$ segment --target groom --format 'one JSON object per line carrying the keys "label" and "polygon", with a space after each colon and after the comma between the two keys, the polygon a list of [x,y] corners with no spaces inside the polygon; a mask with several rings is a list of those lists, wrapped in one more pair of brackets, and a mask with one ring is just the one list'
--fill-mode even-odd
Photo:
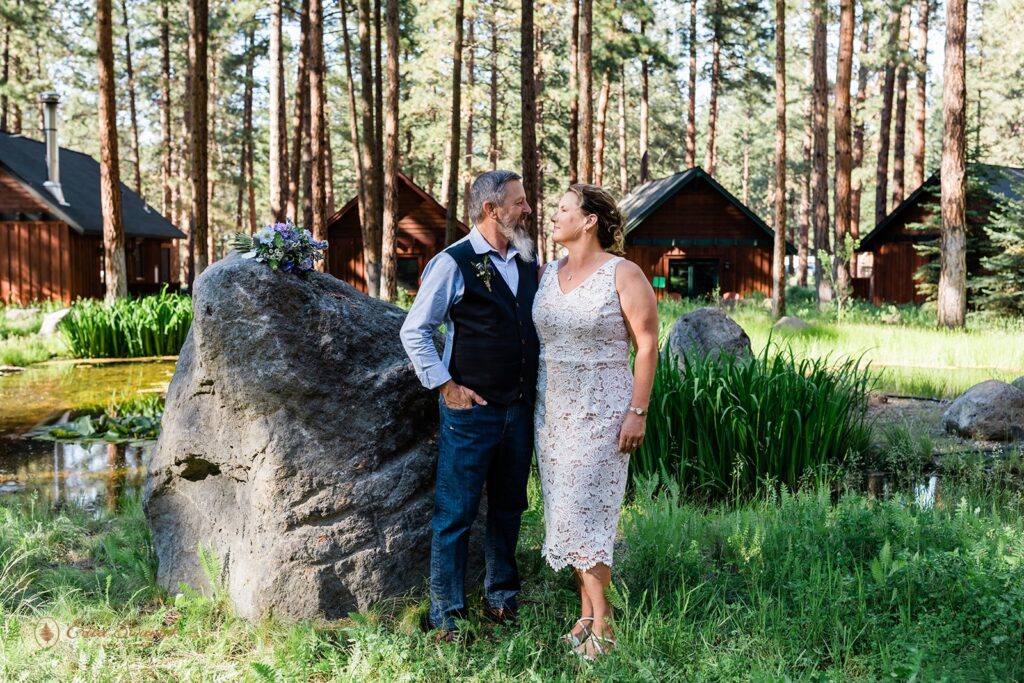
{"label": "groom", "polygon": [[[524,223],[531,212],[519,174],[497,170],[480,174],[470,188],[469,213],[475,224],[469,234],[434,257],[425,268],[418,293],[401,331],[402,342],[424,387],[439,390],[440,433],[432,532],[429,622],[441,640],[452,641],[456,635],[455,619],[466,615],[465,579],[469,536],[485,484],[488,498],[485,546],[485,594],[490,618],[506,623],[515,620],[520,582],[515,557],[521,517],[527,506],[526,486],[533,449],[533,406],[538,363],[538,342],[531,315],[537,283],[533,240]],[[442,322],[446,330],[443,358],[436,351],[432,336]]]}

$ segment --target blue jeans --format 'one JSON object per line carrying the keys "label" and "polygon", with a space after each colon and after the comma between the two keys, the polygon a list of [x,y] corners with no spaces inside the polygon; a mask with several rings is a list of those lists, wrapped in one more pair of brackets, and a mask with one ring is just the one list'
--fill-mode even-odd
{"label": "blue jeans", "polygon": [[527,508],[526,487],[533,450],[533,408],[521,398],[510,405],[475,405],[468,409],[450,409],[439,396],[440,432],[432,531],[429,623],[434,627],[455,628],[454,619],[465,615],[466,604],[465,587],[469,533],[476,517],[483,489],[486,484],[488,500],[485,545],[485,597],[490,607],[516,609],[516,596],[521,587],[515,556],[522,514]]}

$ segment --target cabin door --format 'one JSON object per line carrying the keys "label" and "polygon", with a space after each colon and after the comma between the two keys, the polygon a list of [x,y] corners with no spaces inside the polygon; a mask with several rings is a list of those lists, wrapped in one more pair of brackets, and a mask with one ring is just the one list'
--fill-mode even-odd
{"label": "cabin door", "polygon": [[666,289],[670,294],[674,293],[683,298],[698,298],[710,296],[719,285],[719,259],[673,259],[668,260],[668,274],[666,284]]}

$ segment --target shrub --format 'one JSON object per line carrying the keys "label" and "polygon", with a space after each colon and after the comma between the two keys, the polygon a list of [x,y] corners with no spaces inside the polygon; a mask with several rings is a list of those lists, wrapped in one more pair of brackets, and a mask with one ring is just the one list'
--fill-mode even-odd
{"label": "shrub", "polygon": [[188,332],[192,319],[191,298],[185,295],[170,293],[165,290],[158,294],[137,299],[125,298],[108,304],[92,300],[79,300],[73,305],[72,310],[61,322],[60,329],[66,339],[72,355],[79,358],[160,356],[178,354]]}
{"label": "shrub", "polygon": [[731,493],[742,497],[753,494],[761,480],[769,479],[796,489],[804,476],[824,465],[843,464],[848,454],[866,452],[870,442],[866,415],[867,399],[873,376],[853,358],[830,367],[827,359],[796,359],[790,351],[769,355],[767,347],[761,355],[747,362],[725,357],[721,362],[696,355],[684,357],[681,370],[672,356],[662,359],[655,376],[645,443],[634,454],[630,470],[633,478],[659,475],[675,481],[684,492],[712,499]]}

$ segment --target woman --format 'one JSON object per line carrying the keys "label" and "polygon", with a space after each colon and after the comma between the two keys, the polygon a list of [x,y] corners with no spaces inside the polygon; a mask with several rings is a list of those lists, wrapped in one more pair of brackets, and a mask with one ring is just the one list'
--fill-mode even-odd
{"label": "woman", "polygon": [[[658,325],[655,295],[640,267],[621,257],[625,230],[624,219],[611,196],[600,187],[575,183],[563,196],[553,217],[553,240],[568,251],[567,257],[548,264],[543,273],[533,307],[533,318],[540,342],[540,363],[535,420],[536,449],[543,496],[545,520],[544,556],[555,570],[572,565],[580,589],[581,617],[565,637],[580,655],[592,659],[615,647],[605,590],[610,583],[613,545],[626,483],[629,456],[644,440],[646,415],[658,354]],[[636,347],[635,378],[629,367],[630,340]]]}

